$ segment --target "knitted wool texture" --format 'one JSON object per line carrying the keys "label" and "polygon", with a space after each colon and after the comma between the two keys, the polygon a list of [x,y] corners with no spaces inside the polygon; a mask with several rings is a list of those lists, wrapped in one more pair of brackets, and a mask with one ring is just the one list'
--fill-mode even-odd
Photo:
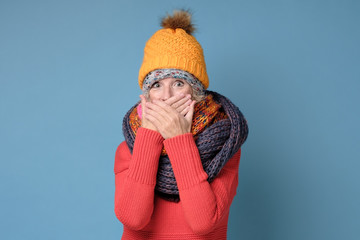
{"label": "knitted wool texture", "polygon": [[[207,91],[207,95],[211,94],[214,100],[221,105],[227,117],[212,124],[207,126],[196,138],[195,143],[198,149],[203,167],[208,176],[207,182],[211,183],[215,178],[226,163],[240,148],[247,138],[248,134],[248,127],[247,122],[240,110],[227,98],[215,92]],[[167,155],[160,155],[159,164],[157,175],[157,180],[155,188],[155,192],[160,196],[167,200],[177,202],[180,200],[179,196],[179,192],[173,170],[169,159]],[[123,131],[126,142],[131,152],[132,152],[134,145],[135,135],[131,128],[129,117],[138,104],[135,104],[127,113],[123,120]]]}
{"label": "knitted wool texture", "polygon": [[179,69],[156,69],[147,74],[143,82],[143,87],[142,89],[144,94],[148,93],[150,90],[152,86],[155,81],[159,81],[168,78],[172,78],[185,80],[192,88],[194,92],[195,90],[198,94],[203,95],[205,94],[205,90],[203,85],[202,84],[196,77],[189,73],[183,70]]}
{"label": "knitted wool texture", "polygon": [[192,74],[203,84],[205,89],[207,89],[209,85],[209,79],[206,70],[206,66],[204,58],[203,49],[194,36],[187,33],[184,29],[180,28],[173,29],[167,28],[158,30],[147,42],[144,49],[144,57],[139,73],[138,80],[140,88],[143,89],[143,80],[148,73],[156,69],[172,68],[184,70]]}

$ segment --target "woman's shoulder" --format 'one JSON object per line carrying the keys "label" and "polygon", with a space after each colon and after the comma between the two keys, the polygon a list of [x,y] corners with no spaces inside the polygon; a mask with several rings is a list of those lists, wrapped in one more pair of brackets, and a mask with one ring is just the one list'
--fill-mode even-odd
{"label": "woman's shoulder", "polygon": [[118,146],[116,150],[116,153],[120,152],[127,151],[130,153],[129,147],[128,146],[126,142],[127,141],[122,141]]}
{"label": "woman's shoulder", "polygon": [[233,171],[237,172],[239,167],[241,154],[241,147],[228,161],[224,166],[223,169],[227,170],[228,171]]}

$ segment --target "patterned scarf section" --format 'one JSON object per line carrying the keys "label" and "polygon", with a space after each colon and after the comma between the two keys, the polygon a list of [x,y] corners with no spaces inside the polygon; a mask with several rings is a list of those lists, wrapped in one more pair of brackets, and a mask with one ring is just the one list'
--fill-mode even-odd
{"label": "patterned scarf section", "polygon": [[[215,92],[207,91],[207,97],[203,100],[195,105],[192,127],[192,133],[200,154],[201,161],[204,169],[208,176],[208,183],[212,182],[225,164],[240,148],[247,138],[248,132],[247,122],[240,110],[227,98]],[[172,167],[164,148],[159,160],[159,165],[157,175],[157,182],[155,188],[155,192],[161,197],[169,201],[180,202],[179,193]],[[141,120],[137,113],[137,108],[138,102],[128,111],[123,120],[123,131],[125,139],[130,150],[132,153],[137,130],[141,125]]]}

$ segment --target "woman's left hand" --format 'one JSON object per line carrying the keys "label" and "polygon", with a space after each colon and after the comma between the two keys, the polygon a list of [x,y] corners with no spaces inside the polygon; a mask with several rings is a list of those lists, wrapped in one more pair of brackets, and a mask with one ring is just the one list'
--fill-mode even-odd
{"label": "woman's left hand", "polygon": [[192,119],[194,111],[195,101],[192,101],[190,105],[188,111],[185,116],[184,116],[179,113],[172,107],[163,101],[159,100],[153,100],[153,102],[146,102],[146,112],[148,120],[154,125],[155,125],[159,132],[163,137],[165,139],[171,138],[179,135],[191,132]]}

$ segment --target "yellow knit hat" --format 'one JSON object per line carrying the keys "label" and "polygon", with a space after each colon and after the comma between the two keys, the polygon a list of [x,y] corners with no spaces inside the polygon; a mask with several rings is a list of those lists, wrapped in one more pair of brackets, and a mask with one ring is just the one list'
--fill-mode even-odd
{"label": "yellow knit hat", "polygon": [[173,68],[184,70],[192,74],[203,84],[205,89],[207,89],[209,85],[208,76],[206,70],[206,66],[202,48],[194,36],[191,35],[195,29],[191,22],[191,15],[188,11],[182,10],[175,10],[172,16],[168,16],[162,19],[161,26],[162,24],[163,29],[158,30],[146,43],[144,50],[144,56],[142,65],[139,71],[138,81],[141,89],[145,77],[148,73],[156,69]]}

